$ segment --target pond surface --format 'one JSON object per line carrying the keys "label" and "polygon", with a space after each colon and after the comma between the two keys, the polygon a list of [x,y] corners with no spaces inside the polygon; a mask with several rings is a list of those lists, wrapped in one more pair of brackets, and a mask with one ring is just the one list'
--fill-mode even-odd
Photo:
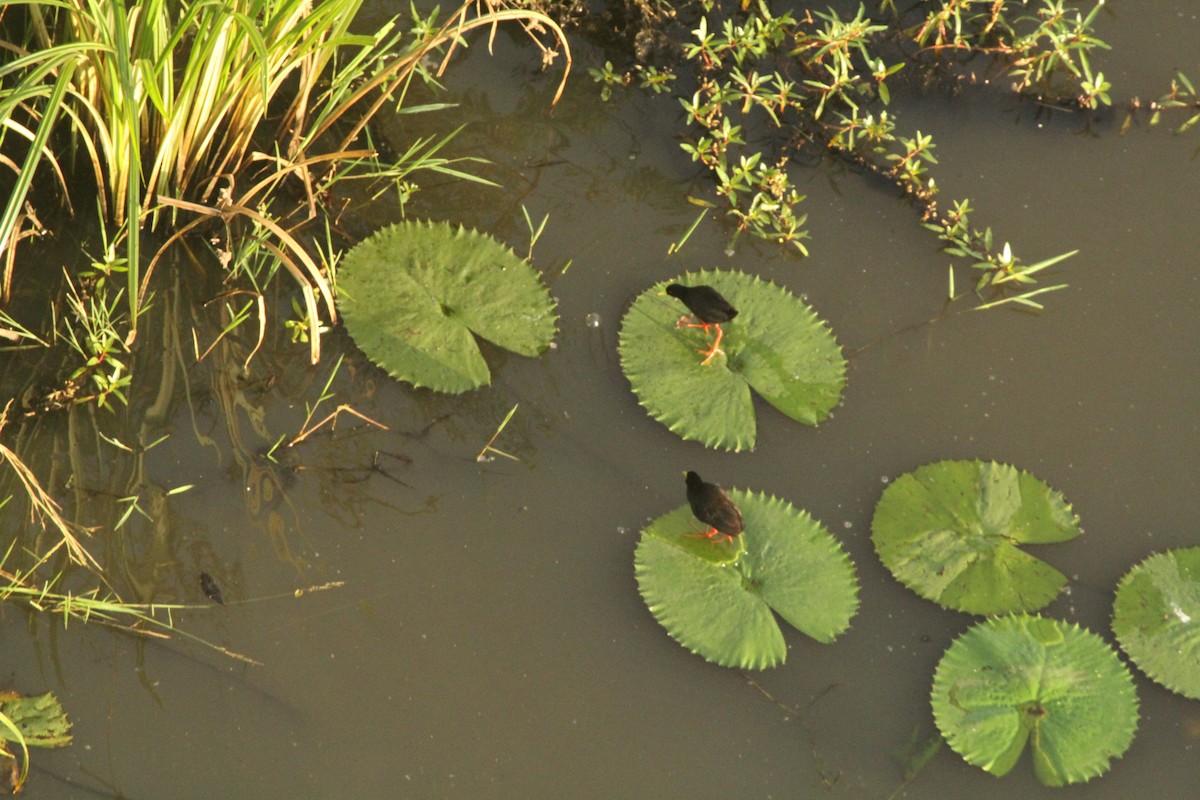
{"label": "pond surface", "polygon": [[[1045,611],[1107,637],[1113,586],[1128,568],[1155,550],[1200,544],[1200,358],[1200,139],[1136,126],[1122,138],[1118,118],[1039,113],[998,90],[955,99],[896,97],[903,126],[935,135],[943,200],[970,196],[976,216],[1028,262],[1078,248],[1045,282],[1069,282],[1040,315],[945,305],[948,259],[895,193],[828,163],[801,174],[813,254],[803,260],[750,241],[727,257],[725,232],[710,220],[673,256],[666,255],[697,214],[684,198],[698,176],[676,141],[677,102],[618,92],[604,105],[579,62],[559,110],[544,114],[554,78],[537,76],[535,55],[519,38],[500,36],[490,58],[481,38],[447,75],[469,129],[452,147],[489,156],[499,190],[455,185],[430,190],[421,213],[480,226],[523,252],[529,241],[519,205],[550,219],[534,253],[562,314],[556,348],[536,361],[487,350],[494,386],[460,397],[442,397],[390,380],[335,331],[317,368],[280,333],[243,381],[233,377],[253,342],[239,340],[193,369],[190,342],[162,401],[129,415],[75,413],[44,421],[43,438],[77,436],[112,458],[66,463],[46,453],[40,472],[72,508],[79,484],[125,468],[156,516],[92,538],[98,550],[140,565],[125,578],[160,600],[205,604],[195,575],[206,570],[220,583],[226,604],[174,615],[181,629],[262,663],[251,666],[183,638],[145,642],[74,623],[66,629],[10,611],[0,618],[6,682],[27,693],[54,689],[76,725],[71,749],[36,752],[30,794],[39,798],[342,797],[483,798],[1060,797],[1036,782],[1027,757],[999,781],[944,749],[906,786],[898,756],[910,739],[934,734],[928,699],[933,666],[973,619],[938,608],[897,584],[877,560],[869,538],[872,510],[889,479],[939,458],[982,458],[1017,464],[1062,491],[1080,517],[1086,535],[1036,552],[1071,577],[1070,590]],[[809,511],[841,540],[857,566],[862,604],[849,632],[828,646],[789,631],[787,664],[753,675],[713,666],[674,643],[650,615],[637,592],[631,559],[641,526],[684,502],[684,469],[726,485],[766,491]],[[836,333],[850,361],[844,402],[820,428],[804,427],[760,404],[758,449],[731,455],[679,440],[638,406],[617,363],[618,320],[637,292],[685,270],[718,267],[757,273],[801,293]],[[1136,675],[1142,717],[1132,749],[1103,777],[1071,793],[1091,798],[1192,797],[1200,775],[1200,706]],[[1200,17],[1192,2],[1112,2],[1098,33],[1115,48],[1096,65],[1115,83],[1114,97],[1161,95],[1176,68],[1200,78]],[[319,417],[341,402],[390,428],[383,432],[349,417],[286,453],[284,470],[254,456],[299,429],[341,354],[346,356]],[[170,437],[134,464],[103,448],[85,426],[113,432],[124,418],[128,440]],[[510,407],[520,407],[495,445],[521,460],[474,460]]]}

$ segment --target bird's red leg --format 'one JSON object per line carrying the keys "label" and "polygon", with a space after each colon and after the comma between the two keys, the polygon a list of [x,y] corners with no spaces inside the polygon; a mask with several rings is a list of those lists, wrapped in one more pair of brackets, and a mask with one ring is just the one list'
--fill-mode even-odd
{"label": "bird's red leg", "polygon": [[714,358],[717,353],[725,352],[719,349],[719,344],[723,336],[723,330],[719,324],[713,325],[717,332],[716,339],[708,350],[704,351],[705,357],[701,364],[706,365]]}
{"label": "bird's red leg", "polygon": [[706,365],[714,358],[717,353],[724,353],[719,348],[719,344],[723,336],[723,330],[719,324],[699,322],[690,322],[695,317],[688,315],[683,315],[676,322],[677,330],[684,327],[693,328],[703,328],[707,342],[710,332],[710,328],[715,328],[717,333],[715,341],[707,349],[701,348],[696,350],[705,356],[701,364]]}
{"label": "bird's red leg", "polygon": [[716,543],[722,543],[728,541],[732,541],[733,537],[722,533],[714,527],[709,527],[704,533],[697,533],[683,534],[687,538],[703,538]]}

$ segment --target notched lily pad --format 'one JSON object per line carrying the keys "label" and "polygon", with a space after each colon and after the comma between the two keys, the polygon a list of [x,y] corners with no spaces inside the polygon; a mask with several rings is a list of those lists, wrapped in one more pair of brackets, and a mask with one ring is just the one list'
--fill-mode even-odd
{"label": "notched lily pad", "polygon": [[1200,546],[1153,554],[1129,571],[1120,581],[1116,594],[1112,627],[1120,645],[1138,667],[1154,680],[1171,690],[1193,699],[1200,699]]}
{"label": "notched lily pad", "polygon": [[[637,297],[623,319],[620,334],[620,364],[641,404],[654,417],[683,438],[734,451],[753,448],[757,436],[751,389],[787,416],[813,426],[826,418],[839,401],[845,381],[846,362],[830,330],[802,300],[775,284],[735,271],[698,271],[656,284]],[[699,328],[676,328],[676,322],[688,309],[664,292],[671,282],[713,286],[739,310],[737,318],[723,325],[722,351],[706,366],[697,350],[706,346],[705,335]]]}
{"label": "notched lily pad", "polygon": [[444,223],[409,221],[384,228],[351,249],[339,273],[340,308],[347,331],[366,355],[394,377],[442,392],[461,393],[490,383],[491,375],[476,342],[475,335],[523,356],[535,356],[547,350],[555,334],[556,318],[553,301],[536,271],[507,247],[483,234]]}
{"label": "notched lily pad", "polygon": [[694,536],[701,528],[686,505],[657,518],[644,530],[635,554],[635,572],[640,592],[651,612],[673,638],[708,660],[723,666],[760,669],[783,663],[787,649],[775,615],[819,642],[830,642],[847,629],[858,605],[858,587],[852,563],[840,544],[818,521],[782,500],[759,493],[732,490],[728,493],[744,514],[745,531],[730,544],[717,544]]}
{"label": "notched lily pad", "polygon": [[993,614],[1040,609],[1053,600],[1067,583],[1064,574],[1020,549],[1019,545],[1068,541],[1081,533],[1077,519],[1061,494],[1028,473],[992,461],[943,461],[918,468],[890,483],[877,505],[872,522],[872,540],[883,563],[900,582],[925,598],[950,608],[977,614]]}
{"label": "notched lily pad", "polygon": [[1114,651],[1100,637],[1075,625],[1036,616],[1021,614],[987,620],[972,627],[949,647],[936,669],[931,701],[936,724],[950,746],[970,763],[1000,777],[1012,770],[1028,741],[1037,777],[1044,785],[1059,786],[1087,781],[1108,770],[1111,760],[1124,754],[1132,740],[1138,720],[1137,697],[1131,675]]}
{"label": "notched lily pad", "polygon": [[71,724],[57,698],[52,692],[26,697],[13,692],[0,692],[0,712],[20,734],[21,740],[7,725],[0,725],[0,740],[11,741],[23,741],[25,745],[49,748],[67,747],[72,742]]}

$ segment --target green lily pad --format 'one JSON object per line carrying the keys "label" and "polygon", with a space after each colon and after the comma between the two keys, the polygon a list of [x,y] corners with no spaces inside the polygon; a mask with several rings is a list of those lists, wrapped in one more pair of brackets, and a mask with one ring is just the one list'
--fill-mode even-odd
{"label": "green lily pad", "polygon": [[[826,418],[839,401],[845,381],[846,362],[830,330],[802,300],[775,284],[739,272],[706,270],[686,273],[673,280],[660,282],[637,297],[623,319],[619,338],[621,366],[639,401],[654,417],[683,438],[734,451],[753,448],[756,440],[756,422],[750,389],[787,416],[813,426]],[[697,350],[706,346],[705,334],[699,328],[676,328],[676,322],[688,309],[664,292],[671,282],[713,286],[739,310],[737,318],[723,325],[722,351],[706,366]]]}
{"label": "green lily pad", "polygon": [[1120,581],[1116,594],[1112,627],[1121,647],[1149,677],[1171,690],[1194,699],[1200,699],[1200,546],[1153,554],[1128,572]]}
{"label": "green lily pad", "polygon": [[[49,748],[59,748],[68,746],[72,742],[71,725],[55,694],[48,692],[40,695],[25,697],[12,692],[1,692],[0,697],[0,714],[8,719],[12,727],[0,724],[0,740],[23,742],[25,745]],[[20,739],[15,735],[19,731]]]}
{"label": "green lily pad", "polygon": [[643,530],[635,555],[635,571],[640,593],[654,616],[672,637],[690,650],[721,666],[761,669],[783,663],[787,649],[775,615],[819,642],[830,642],[847,629],[858,605],[858,587],[852,563],[840,544],[817,520],[782,500],[759,493],[731,490],[728,494],[742,510],[746,530],[731,543],[718,544],[695,536],[704,529],[685,505],[658,518]]}
{"label": "green lily pad", "polygon": [[348,252],[338,277],[339,305],[348,333],[368,357],[394,377],[442,392],[459,393],[490,384],[491,376],[474,336],[521,355],[535,356],[548,349],[557,327],[554,303],[536,271],[510,249],[485,234],[443,223],[409,221],[383,228]]}
{"label": "green lily pad", "polygon": [[950,646],[936,669],[932,693],[932,705],[936,723],[950,747],[970,763],[1000,777],[1011,771],[1028,741],[1038,779],[1047,786],[1059,786],[1086,781],[1108,770],[1111,760],[1124,754],[1132,741],[1138,718],[1138,703],[1132,676],[1113,649],[1093,632],[1056,620],[1022,614],[992,619],[976,624]]}
{"label": "green lily pad", "polygon": [[1064,574],[1022,550],[1019,545],[1064,542],[1080,534],[1078,520],[1061,494],[1028,473],[992,461],[941,461],[918,468],[891,483],[877,504],[872,523],[872,540],[883,563],[900,582],[925,598],[947,607],[980,615],[1039,610],[1053,600],[1067,583]]}

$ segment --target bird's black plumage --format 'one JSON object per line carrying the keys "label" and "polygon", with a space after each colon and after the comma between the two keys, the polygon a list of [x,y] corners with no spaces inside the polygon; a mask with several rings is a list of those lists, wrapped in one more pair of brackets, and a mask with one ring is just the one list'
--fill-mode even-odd
{"label": "bird's black plumage", "polygon": [[737,316],[738,310],[715,289],[707,285],[687,286],[672,282],[666,289],[667,294],[682,301],[697,319],[706,324],[718,324],[732,320]]}
{"label": "bird's black plumage", "polygon": [[720,486],[703,481],[697,473],[690,471],[686,473],[687,499],[694,515],[710,529],[706,534],[710,539],[719,534],[731,539],[741,534],[744,528],[743,518],[740,510]]}
{"label": "bird's black plumage", "polygon": [[707,285],[687,286],[672,282],[666,289],[667,294],[681,300],[699,322],[688,322],[689,318],[686,314],[677,321],[676,328],[687,327],[702,327],[707,338],[710,327],[715,328],[716,336],[708,349],[702,351],[705,357],[700,364],[707,365],[720,351],[720,343],[724,334],[721,323],[733,320],[739,311],[715,289]]}

